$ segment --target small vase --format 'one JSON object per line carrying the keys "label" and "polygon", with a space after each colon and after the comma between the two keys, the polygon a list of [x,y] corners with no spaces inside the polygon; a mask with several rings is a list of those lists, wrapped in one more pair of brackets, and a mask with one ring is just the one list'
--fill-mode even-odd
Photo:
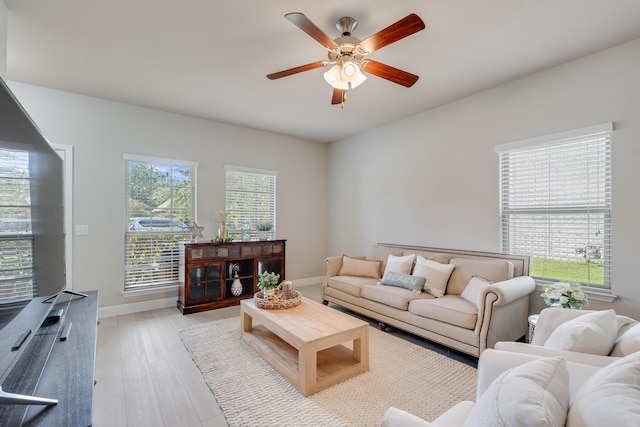
{"label": "small vase", "polygon": [[275,287],[270,289],[265,289],[262,291],[264,299],[270,296],[274,296],[276,291]]}
{"label": "small vase", "polygon": [[228,237],[228,231],[226,227],[224,226],[220,226],[220,227],[218,230],[218,237],[225,239]]}
{"label": "small vase", "polygon": [[268,239],[268,231],[265,231],[259,230],[258,233],[259,240],[263,241]]}
{"label": "small vase", "polygon": [[237,296],[241,295],[243,290],[242,284],[237,275],[238,274],[236,274],[232,283],[231,287],[231,291],[232,295]]}

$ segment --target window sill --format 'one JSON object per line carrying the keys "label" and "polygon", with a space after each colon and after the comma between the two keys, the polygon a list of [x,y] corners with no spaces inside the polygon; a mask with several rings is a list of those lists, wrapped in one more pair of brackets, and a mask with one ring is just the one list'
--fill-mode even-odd
{"label": "window sill", "polygon": [[[614,301],[617,297],[617,295],[612,293],[610,290],[589,288],[583,287],[582,290],[587,296],[591,300],[606,302],[610,303]],[[547,284],[547,282],[536,280],[536,290],[542,292],[543,292],[543,286]]]}
{"label": "window sill", "polygon": [[173,291],[177,291],[179,288],[179,284],[170,285],[154,287],[136,290],[129,290],[121,292],[121,295],[126,298],[131,297],[135,297],[139,296],[156,294],[169,292]]}

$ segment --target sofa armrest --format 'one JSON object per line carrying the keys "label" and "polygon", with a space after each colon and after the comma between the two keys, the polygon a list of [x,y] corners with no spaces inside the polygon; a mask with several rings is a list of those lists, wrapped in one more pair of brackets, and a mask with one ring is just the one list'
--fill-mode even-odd
{"label": "sofa armrest", "polygon": [[508,280],[495,283],[485,289],[483,295],[484,304],[479,307],[476,330],[479,335],[479,350],[480,354],[487,348],[491,348],[499,341],[514,341],[525,335],[527,331],[527,315],[529,308],[529,296],[535,289],[535,281],[530,276],[519,276]]}
{"label": "sofa armrest", "polygon": [[492,286],[486,288],[484,293],[494,293],[498,297],[492,305],[496,306],[506,305],[523,297],[530,295],[535,289],[535,282],[531,276],[519,276],[505,281],[493,283]]}
{"label": "sofa armrest", "polygon": [[620,358],[615,357],[575,352],[564,350],[559,350],[537,345],[529,344],[518,342],[497,342],[494,348],[499,350],[516,353],[520,353],[544,357],[549,357],[562,356],[568,361],[580,363],[599,367],[603,367]]}
{"label": "sofa armrest", "polygon": [[342,256],[334,256],[325,258],[325,265],[327,269],[325,280],[330,277],[336,276],[341,266]]}

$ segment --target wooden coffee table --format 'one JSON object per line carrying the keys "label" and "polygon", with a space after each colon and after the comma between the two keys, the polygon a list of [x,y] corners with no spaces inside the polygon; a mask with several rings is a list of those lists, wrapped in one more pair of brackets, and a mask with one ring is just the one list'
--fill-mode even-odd
{"label": "wooden coffee table", "polygon": [[365,372],[369,370],[369,324],[339,311],[330,308],[303,297],[301,304],[292,308],[281,310],[269,310],[256,307],[254,300],[241,300],[241,318],[242,338],[247,343],[297,389],[306,397],[328,387]]}

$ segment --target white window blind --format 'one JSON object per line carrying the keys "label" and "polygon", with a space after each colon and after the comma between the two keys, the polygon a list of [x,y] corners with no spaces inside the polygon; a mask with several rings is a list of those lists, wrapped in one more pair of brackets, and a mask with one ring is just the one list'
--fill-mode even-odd
{"label": "white window blind", "polygon": [[197,163],[163,159],[156,159],[126,155],[127,167],[127,222],[125,234],[125,291],[177,284],[179,279],[179,252],[180,242],[187,241],[191,238],[190,228],[195,217],[196,173]]}
{"label": "white window blind", "polygon": [[537,278],[561,281],[577,281],[589,286],[610,289],[611,281],[611,123],[522,142],[495,147],[499,155],[501,235],[502,250],[506,253],[531,255],[531,275]]}
{"label": "white window blind", "polygon": [[273,171],[245,168],[235,166],[225,165],[226,178],[225,193],[225,209],[227,213],[227,226],[229,230],[229,234],[243,240],[256,240],[258,236],[257,225],[269,223],[274,226],[268,233],[268,238],[275,238],[276,232],[275,228],[276,220],[276,179],[277,173]]}
{"label": "white window blind", "polygon": [[33,256],[33,238],[31,226],[31,207],[29,161],[29,155],[28,151],[18,150],[0,149],[0,303],[7,303],[27,300],[37,295],[37,287],[34,279]]}

